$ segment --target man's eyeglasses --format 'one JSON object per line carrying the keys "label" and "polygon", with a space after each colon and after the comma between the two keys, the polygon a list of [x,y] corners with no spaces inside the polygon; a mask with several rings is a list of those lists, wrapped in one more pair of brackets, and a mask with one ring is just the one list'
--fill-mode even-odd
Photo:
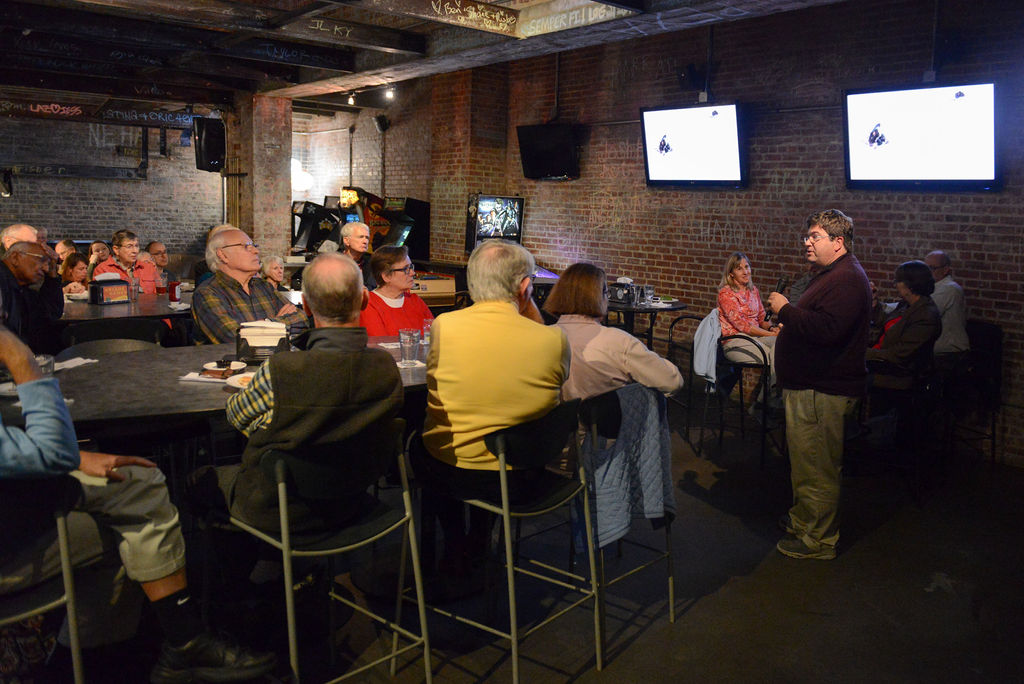
{"label": "man's eyeglasses", "polygon": [[415,272],[415,265],[410,264],[401,268],[393,268],[389,271],[393,273],[396,272],[402,272],[409,276]]}
{"label": "man's eyeglasses", "polygon": [[803,245],[811,244],[815,244],[822,239],[828,238],[829,240],[834,239],[827,235],[816,234],[812,235],[804,236],[800,238],[800,244]]}
{"label": "man's eyeglasses", "polygon": [[221,249],[225,249],[231,247],[237,246],[241,246],[247,249],[258,250],[258,244],[254,242],[248,242],[244,243],[234,243],[222,246]]}

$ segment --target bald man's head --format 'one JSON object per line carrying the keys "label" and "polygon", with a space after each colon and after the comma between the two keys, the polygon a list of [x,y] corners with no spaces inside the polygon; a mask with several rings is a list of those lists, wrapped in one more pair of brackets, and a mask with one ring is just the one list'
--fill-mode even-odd
{"label": "bald man's head", "polygon": [[362,308],[365,295],[361,271],[354,261],[349,257],[339,253],[326,253],[317,257],[304,269],[302,281],[303,300],[318,324],[335,325],[351,325],[357,323]]}

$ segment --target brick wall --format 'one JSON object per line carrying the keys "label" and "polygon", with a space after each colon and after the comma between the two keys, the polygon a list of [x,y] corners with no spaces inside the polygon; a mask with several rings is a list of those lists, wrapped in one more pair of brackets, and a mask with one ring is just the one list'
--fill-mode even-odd
{"label": "brick wall", "polygon": [[[146,180],[90,179],[35,176],[14,176],[15,192],[11,198],[0,199],[0,227],[19,221],[48,228],[50,237],[82,240],[109,239],[115,230],[125,228],[137,232],[143,244],[155,238],[165,242],[171,251],[199,253],[206,228],[220,222],[220,176],[195,169],[194,149],[180,146],[181,131],[171,128],[167,133],[168,157],[159,155],[159,129],[145,129],[149,139],[149,164]],[[138,166],[139,156],[124,156],[130,149],[139,150],[143,128],[67,122],[0,119],[0,166],[15,164],[64,164],[129,167]]]}
{"label": "brick wall", "polygon": [[[698,87],[677,77],[688,66],[706,60],[708,29],[648,37],[516,62],[509,65],[433,77],[429,108],[415,113],[432,131],[430,194],[435,259],[463,260],[464,200],[473,191],[520,192],[526,197],[524,241],[544,266],[560,269],[580,259],[598,263],[615,276],[629,275],[690,303],[696,313],[711,309],[726,254],[739,248],[751,257],[756,283],[768,290],[780,274],[798,275],[804,267],[798,241],[806,215],[821,208],[840,207],[856,220],[855,252],[886,297],[896,298],[890,283],[895,265],[935,248],[945,249],[955,261],[955,276],[967,292],[969,315],[1000,323],[1006,332],[1004,398],[999,434],[1004,459],[1024,466],[1024,430],[1020,427],[1024,396],[1024,277],[1019,262],[1024,245],[1019,216],[1024,215],[1024,144],[1018,123],[1024,118],[1024,17],[1018,2],[950,0],[941,4],[940,25],[947,37],[937,58],[940,83],[997,81],[1005,188],[1000,193],[917,193],[848,191],[844,183],[841,95],[846,88],[906,86],[921,82],[923,72],[930,68],[934,3],[929,0],[854,0],[848,3],[715,26],[711,98],[744,102],[750,115],[750,186],[742,191],[689,191],[646,187],[638,119],[639,107],[696,104]],[[579,180],[567,183],[527,181],[522,176],[514,127],[549,120],[555,108],[555,58],[560,60],[559,112],[562,120],[589,124]],[[506,120],[504,149],[495,141],[494,124]],[[507,98],[500,98],[501,81],[507,80]]]}

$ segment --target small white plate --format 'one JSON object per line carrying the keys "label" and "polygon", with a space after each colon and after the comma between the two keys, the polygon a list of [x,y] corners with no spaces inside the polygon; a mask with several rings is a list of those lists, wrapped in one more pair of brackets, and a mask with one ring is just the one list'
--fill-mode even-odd
{"label": "small white plate", "polygon": [[88,292],[82,292],[80,293],[66,293],[65,295],[66,299],[80,301],[88,300],[89,294]]}
{"label": "small white plate", "polygon": [[241,389],[247,386],[251,382],[252,378],[255,374],[255,372],[248,372],[230,376],[226,380],[226,384],[237,389]]}
{"label": "small white plate", "polygon": [[[230,364],[230,370],[236,371],[244,369],[248,365],[244,362],[238,361],[232,361]],[[220,370],[226,367],[219,365],[216,361],[205,363],[203,367],[208,370]]]}

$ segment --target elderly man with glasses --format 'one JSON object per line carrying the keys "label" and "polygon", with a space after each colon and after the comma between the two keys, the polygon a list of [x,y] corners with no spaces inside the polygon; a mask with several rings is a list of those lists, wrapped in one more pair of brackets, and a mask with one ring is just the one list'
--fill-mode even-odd
{"label": "elderly man with glasses", "polygon": [[208,241],[206,249],[206,261],[214,275],[195,289],[192,308],[197,343],[226,343],[234,341],[240,323],[268,319],[285,323],[292,333],[308,327],[308,318],[265,281],[257,277],[260,269],[259,248],[247,234],[237,228],[231,227],[214,234]]}
{"label": "elderly man with glasses", "polygon": [[44,247],[35,241],[35,230],[29,226],[22,226],[22,232],[14,231],[22,240],[7,245],[0,273],[0,322],[11,330],[36,353],[56,351],[60,343],[53,327],[63,314],[64,301],[60,278],[50,275],[53,261]]}
{"label": "elderly man with glasses", "polygon": [[871,293],[868,278],[852,251],[853,221],[840,210],[830,209],[812,215],[806,220],[807,233],[801,243],[814,274],[797,305],[776,291],[768,296],[769,307],[776,313],[782,328],[776,343],[776,374],[783,391],[794,506],[779,522],[789,535],[777,543],[778,552],[793,558],[833,559],[839,537],[839,510],[844,424],[865,392],[867,372],[865,358],[871,312]]}
{"label": "elderly man with glasses", "polygon": [[[541,417],[559,404],[561,388],[569,373],[570,347],[564,332],[556,326],[544,326],[532,298],[535,264],[533,256],[521,245],[497,238],[479,243],[467,263],[468,288],[475,304],[467,308],[442,314],[433,323],[427,363],[427,406],[423,442],[428,455],[414,453],[414,468],[432,492],[442,495],[434,501],[445,539],[445,555],[440,564],[443,575],[456,581],[466,576],[486,547],[491,527],[489,514],[471,507],[469,530],[464,527],[463,508],[452,496],[494,497],[498,491],[499,462],[483,442],[486,434]],[[534,486],[541,473],[532,469],[515,469],[506,473],[513,502]]]}

